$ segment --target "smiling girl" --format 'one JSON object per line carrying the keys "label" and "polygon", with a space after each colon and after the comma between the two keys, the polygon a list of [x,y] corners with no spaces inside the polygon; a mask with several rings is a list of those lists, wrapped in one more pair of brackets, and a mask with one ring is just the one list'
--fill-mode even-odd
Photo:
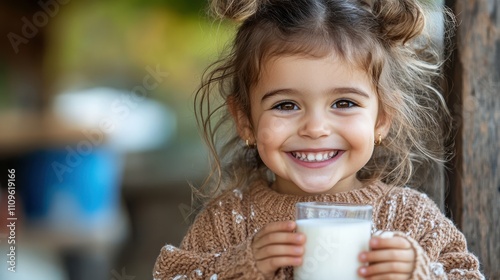
{"label": "smiling girl", "polygon": [[[391,232],[383,238],[374,235],[370,241],[370,251],[359,254],[359,276],[368,279],[482,279],[477,259],[467,251],[466,239],[427,196],[405,186],[415,181],[414,170],[443,164],[445,154],[441,146],[445,139],[440,124],[447,115],[446,105],[434,84],[441,61],[426,43],[424,31],[426,16],[424,7],[417,0],[393,0],[369,1],[347,0],[263,0],[259,1],[213,0],[211,6],[217,15],[240,22],[231,52],[208,73],[197,95],[197,116],[213,157],[214,169],[204,189],[212,196],[192,225],[179,248],[167,244],[161,251],[153,273],[154,279],[293,279],[293,267],[302,264],[305,236],[295,232],[294,207],[296,202],[311,201],[368,204],[373,206],[374,231]],[[227,127],[234,133],[227,138]]]}

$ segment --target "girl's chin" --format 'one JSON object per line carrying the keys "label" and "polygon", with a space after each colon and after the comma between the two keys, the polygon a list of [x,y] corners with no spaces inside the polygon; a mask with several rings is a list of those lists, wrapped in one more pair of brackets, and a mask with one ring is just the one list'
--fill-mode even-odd
{"label": "girl's chin", "polygon": [[334,180],[327,180],[329,181],[317,182],[319,181],[309,182],[301,181],[295,183],[297,190],[305,195],[331,194],[348,191],[354,189],[354,182],[351,186],[341,182]]}
{"label": "girl's chin", "polygon": [[306,189],[301,189],[301,190],[304,194],[311,195],[317,195],[322,194],[329,193],[332,191],[329,189],[312,189],[314,190]]}
{"label": "girl's chin", "polygon": [[301,192],[305,193],[303,194],[314,195],[328,193],[330,193],[332,190],[332,185],[310,185],[312,184],[307,185],[301,184],[303,185],[297,185]]}

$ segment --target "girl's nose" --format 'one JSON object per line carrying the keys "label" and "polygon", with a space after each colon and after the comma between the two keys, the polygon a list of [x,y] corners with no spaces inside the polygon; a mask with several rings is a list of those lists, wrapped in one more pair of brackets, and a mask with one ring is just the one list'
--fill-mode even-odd
{"label": "girl's nose", "polygon": [[299,133],[300,136],[309,137],[315,139],[322,137],[330,135],[331,131],[331,125],[327,117],[324,113],[320,112],[312,112],[305,115],[303,121],[302,125],[300,126]]}

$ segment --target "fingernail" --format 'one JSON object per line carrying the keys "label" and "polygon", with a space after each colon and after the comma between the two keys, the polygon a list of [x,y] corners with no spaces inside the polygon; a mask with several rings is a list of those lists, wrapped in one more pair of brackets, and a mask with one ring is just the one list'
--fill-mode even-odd
{"label": "fingernail", "polygon": [[360,273],[364,275],[365,273],[366,275],[366,268],[362,268],[358,271],[360,271]]}
{"label": "fingernail", "polygon": [[360,260],[365,261],[367,257],[366,254],[360,254]]}
{"label": "fingernail", "polygon": [[298,241],[302,241],[304,238],[305,237],[301,234],[298,234],[296,237],[297,242]]}

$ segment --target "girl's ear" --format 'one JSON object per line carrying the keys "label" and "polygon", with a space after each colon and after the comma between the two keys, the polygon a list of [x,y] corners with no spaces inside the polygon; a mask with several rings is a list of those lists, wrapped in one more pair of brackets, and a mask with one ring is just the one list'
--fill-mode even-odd
{"label": "girl's ear", "polygon": [[392,121],[392,117],[386,112],[381,110],[377,119],[377,122],[375,128],[375,135],[381,134],[382,140],[386,138],[389,132],[391,125]]}
{"label": "girl's ear", "polygon": [[243,111],[241,107],[235,100],[233,96],[228,96],[227,103],[228,109],[235,122],[236,128],[239,135],[242,140],[247,140],[251,143],[255,143],[255,139],[251,123],[247,116]]}

